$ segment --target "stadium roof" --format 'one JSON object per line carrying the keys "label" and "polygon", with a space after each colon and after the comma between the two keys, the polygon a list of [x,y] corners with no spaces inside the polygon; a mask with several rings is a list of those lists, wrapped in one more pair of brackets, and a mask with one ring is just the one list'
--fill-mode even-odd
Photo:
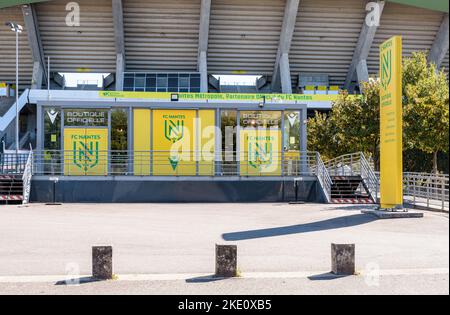
{"label": "stadium roof", "polygon": [[[445,12],[449,13],[449,2],[444,0],[388,0],[386,1],[393,2],[413,6],[417,6],[417,7]],[[52,1],[50,0],[1,0],[0,8],[3,8],[17,5],[34,3],[39,2]]]}
{"label": "stadium roof", "polygon": [[[294,11],[286,10],[287,3],[298,3],[294,0],[212,0],[208,11],[208,22],[203,30],[203,3],[209,2],[204,0],[122,0],[123,23],[121,24],[125,71],[197,71],[199,67],[199,51],[203,49],[206,53],[207,74],[229,74],[244,73],[271,77],[279,61],[280,47],[283,40],[289,44],[288,55],[289,68],[294,87],[299,73],[328,74],[330,85],[344,86],[360,47],[360,40],[368,37],[364,30],[367,0],[300,0]],[[15,70],[15,35],[3,25],[5,21],[15,21],[25,26],[24,34],[20,36],[20,74],[22,86],[30,84],[34,63],[51,56],[51,70],[59,72],[84,72],[115,73],[117,69],[117,20],[114,15],[113,0],[76,0],[81,8],[81,26],[69,27],[65,24],[67,0],[36,1],[0,0],[0,81],[13,81]],[[387,2],[382,13],[380,25],[372,35],[373,40],[365,41],[367,54],[365,58],[369,74],[376,74],[378,70],[378,45],[393,35],[403,35],[404,55],[408,56],[414,51],[430,51],[438,39],[447,15],[447,46],[448,42],[448,12],[448,1],[436,0],[393,0]],[[25,22],[23,8],[16,5],[35,2],[34,8],[35,38],[39,38],[39,44],[31,49],[28,37],[33,38]],[[285,39],[286,17],[288,13],[293,20],[290,40]],[[441,64],[448,69],[448,48]]]}

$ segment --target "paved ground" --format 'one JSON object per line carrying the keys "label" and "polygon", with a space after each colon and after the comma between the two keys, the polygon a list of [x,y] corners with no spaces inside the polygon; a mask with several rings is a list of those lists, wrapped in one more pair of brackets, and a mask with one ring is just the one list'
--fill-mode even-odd
{"label": "paved ground", "polygon": [[[315,281],[302,277],[284,278],[280,275],[269,281],[270,276],[255,279],[249,278],[200,283],[187,283],[183,280],[165,280],[123,281],[85,284],[79,287],[55,286],[51,283],[18,284],[1,282],[1,276],[62,275],[69,273],[91,274],[91,245],[107,244],[114,246],[114,269],[116,274],[149,274],[212,273],[214,269],[214,243],[230,243],[238,245],[238,263],[241,272],[325,272],[330,270],[330,242],[356,243],[357,269],[362,272],[369,270],[397,270],[392,274],[384,276],[386,287],[395,292],[448,293],[449,243],[449,227],[448,214],[426,212],[424,219],[377,220],[372,216],[359,213],[364,206],[310,204],[306,205],[262,204],[91,204],[52,206],[34,204],[27,207],[0,206],[0,292],[27,289],[26,292],[68,293],[79,292],[79,288],[85,288],[85,292],[97,292],[98,286],[105,292],[113,290],[130,292],[147,291],[146,287],[161,288],[161,293],[233,292],[244,293],[246,287],[255,287],[255,283],[260,283],[251,293],[290,292],[307,293],[306,282],[319,293],[331,292],[341,282],[346,285],[342,292],[368,286],[362,276],[328,281]],[[405,275],[404,270],[417,270],[418,275],[410,272]],[[422,275],[421,270],[432,270]]]}
{"label": "paved ground", "polygon": [[188,282],[184,280],[127,281],[113,281],[89,283],[78,285],[60,285],[53,282],[25,283],[0,283],[0,294],[50,294],[54,295],[63,294],[89,295],[96,294],[125,294],[136,295],[143,294],[208,295],[268,295],[333,294],[416,294],[421,295],[428,294],[449,294],[449,279],[448,274],[437,274],[432,275],[407,275],[381,276],[378,281],[378,285],[368,285],[363,277],[355,276],[342,278],[326,279],[293,278],[231,279],[212,281]]}

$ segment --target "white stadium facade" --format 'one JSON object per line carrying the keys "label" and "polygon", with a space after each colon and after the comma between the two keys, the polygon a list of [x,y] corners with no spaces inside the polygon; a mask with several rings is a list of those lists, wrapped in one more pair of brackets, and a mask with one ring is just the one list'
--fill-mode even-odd
{"label": "white stadium facade", "polygon": [[[313,110],[329,110],[339,90],[347,90],[352,94],[359,94],[359,83],[379,74],[379,44],[395,35],[402,35],[404,57],[418,51],[426,51],[429,61],[449,72],[449,37],[448,0],[393,0],[389,1],[339,0],[58,0],[41,1],[0,0],[0,196],[3,200],[120,202],[127,201],[277,201],[294,199],[333,202],[334,181],[317,153],[307,151],[306,119]],[[363,202],[374,202],[369,180],[361,177],[344,179],[355,191],[349,196],[336,196]],[[187,147],[195,161],[172,156],[164,142],[183,143],[189,126],[194,130],[192,144]],[[208,160],[202,145],[208,143],[195,119],[219,130],[212,133],[209,151],[214,158]],[[242,85],[221,82],[220,76],[255,75],[254,83]],[[98,82],[81,79],[75,86],[66,84],[69,74],[85,75],[104,74]],[[252,126],[259,130],[275,129],[272,136],[258,137],[243,128]],[[223,133],[226,122],[238,130],[229,140]],[[18,94],[16,87],[16,37],[18,41]],[[24,28],[20,34],[12,30],[17,23]],[[2,186],[9,186],[9,194],[1,191]],[[16,128],[16,112],[21,112]],[[255,146],[263,151],[249,152]],[[257,160],[249,161],[253,152]]]}

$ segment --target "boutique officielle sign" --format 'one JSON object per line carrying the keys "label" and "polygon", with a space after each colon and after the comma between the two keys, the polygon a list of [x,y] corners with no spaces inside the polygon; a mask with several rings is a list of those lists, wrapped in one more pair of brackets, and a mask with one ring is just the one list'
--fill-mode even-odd
{"label": "boutique officielle sign", "polygon": [[69,109],[64,111],[64,125],[67,126],[108,126],[108,111],[100,109],[91,110],[79,109]]}

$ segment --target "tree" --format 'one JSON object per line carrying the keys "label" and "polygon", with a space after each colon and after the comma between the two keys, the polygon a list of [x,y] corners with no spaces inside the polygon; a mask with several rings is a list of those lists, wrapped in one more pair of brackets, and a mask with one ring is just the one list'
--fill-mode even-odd
{"label": "tree", "polygon": [[378,155],[379,139],[379,80],[372,80],[361,84],[362,89],[364,92],[361,97],[350,96],[346,91],[342,91],[333,105],[333,109],[329,114],[318,113],[308,121],[308,149],[318,151],[326,158],[332,158],[347,153],[360,151],[373,158],[376,166],[378,165],[379,153]]}
{"label": "tree", "polygon": [[111,151],[126,151],[128,148],[127,143],[127,132],[128,120],[127,111],[122,109],[114,109],[111,114],[111,126],[112,124],[111,133]]}
{"label": "tree", "polygon": [[339,155],[338,150],[343,150],[339,142],[336,128],[334,125],[334,120],[325,113],[323,113],[316,111],[314,117],[309,119],[307,124],[308,130],[308,149],[315,151],[320,152],[325,159],[329,159],[335,156]]}
{"label": "tree", "polygon": [[[403,65],[403,111],[404,151],[406,159],[404,165],[407,171],[424,171],[432,165],[433,172],[437,172],[439,163],[438,156],[444,163],[448,158],[449,140],[449,90],[447,77],[444,71],[436,71],[436,66],[428,64],[425,53],[413,53],[411,57],[404,58]],[[368,83],[361,82],[362,98],[350,97],[347,92],[342,91],[336,101],[333,102],[332,110],[329,114],[318,113],[308,121],[308,148],[320,152],[326,158],[332,158],[347,153],[361,151],[374,159],[376,168],[378,168],[380,135],[379,126],[379,79],[371,79]],[[430,162],[430,153],[433,157]]]}
{"label": "tree", "polygon": [[405,59],[403,65],[403,105],[405,144],[406,148],[411,149],[416,149],[433,155],[433,172],[438,172],[438,152],[448,152],[449,146],[449,90],[447,77],[443,70],[437,71],[435,64],[427,64],[426,53],[413,53],[412,57]]}

